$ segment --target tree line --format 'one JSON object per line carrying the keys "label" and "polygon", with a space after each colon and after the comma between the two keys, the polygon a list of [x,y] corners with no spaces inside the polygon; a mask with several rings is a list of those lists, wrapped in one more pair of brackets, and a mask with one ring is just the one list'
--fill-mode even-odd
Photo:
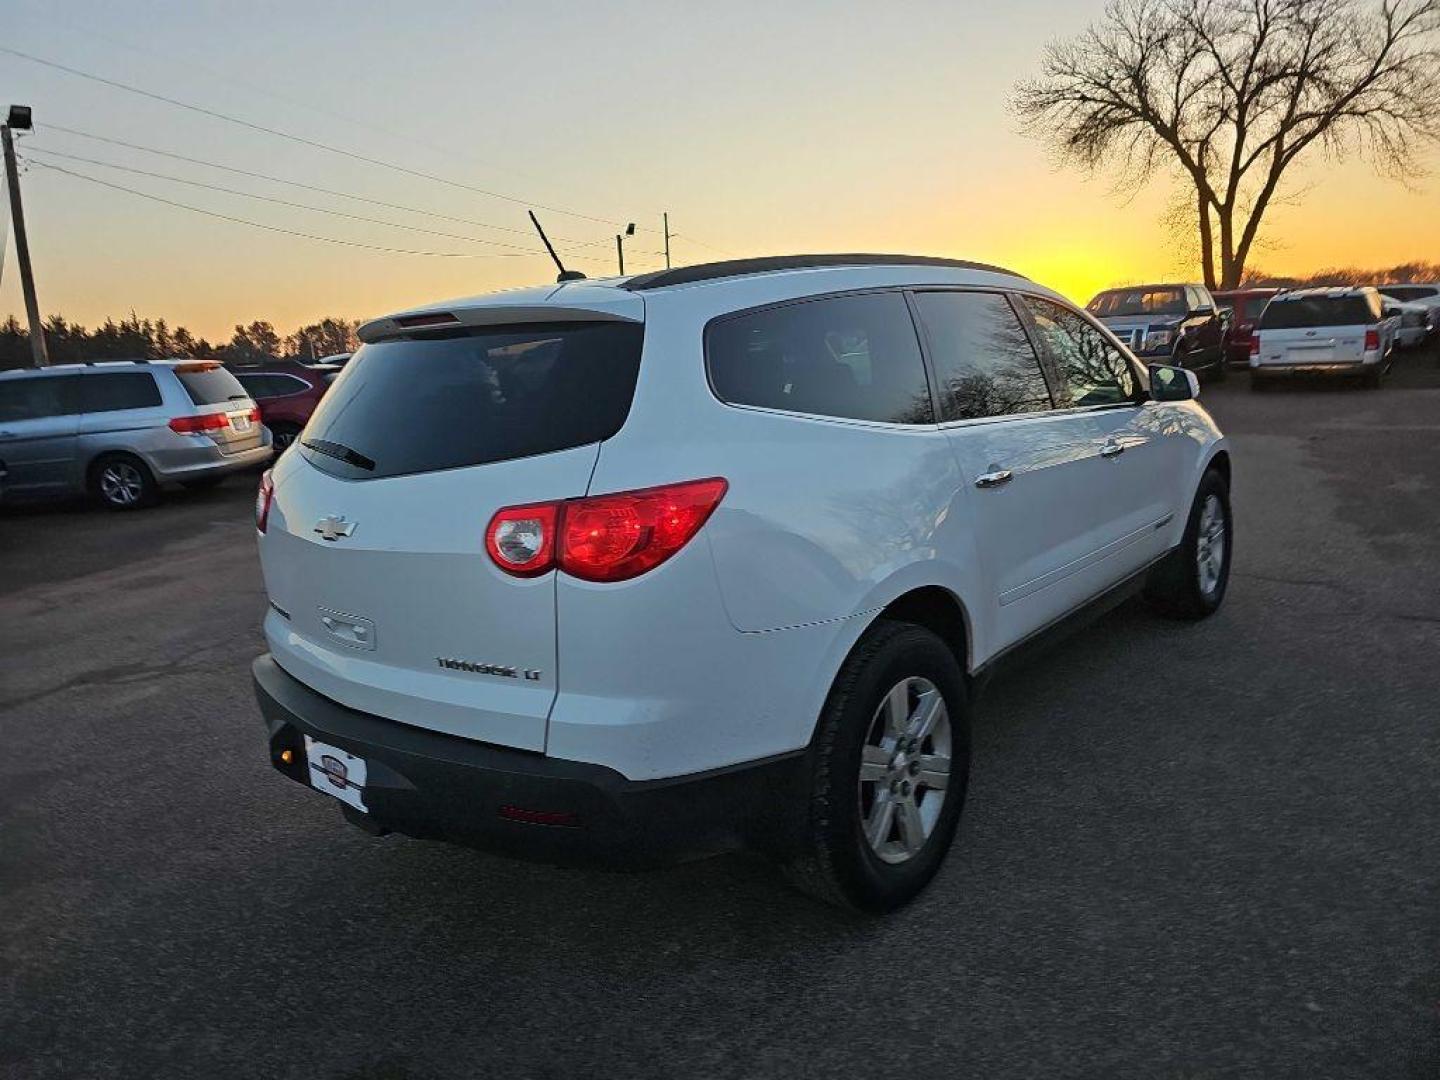
{"label": "tree line", "polygon": [[[118,321],[110,317],[91,331],[57,313],[44,320],[44,333],[51,364],[135,359],[212,358],[238,364],[253,364],[288,357],[309,359],[357,349],[359,320],[330,317],[297,328],[293,333],[282,337],[271,322],[259,320],[236,325],[229,341],[214,343],[164,319],[139,318],[134,312]],[[13,315],[0,325],[0,370],[30,366],[31,360],[28,330]]]}
{"label": "tree line", "polygon": [[1440,283],[1440,263],[1416,261],[1378,270],[1353,267],[1338,267],[1328,268],[1306,275],[1294,276],[1273,274],[1259,269],[1247,270],[1241,285],[1246,288],[1267,287],[1294,288],[1398,284],[1403,283]]}

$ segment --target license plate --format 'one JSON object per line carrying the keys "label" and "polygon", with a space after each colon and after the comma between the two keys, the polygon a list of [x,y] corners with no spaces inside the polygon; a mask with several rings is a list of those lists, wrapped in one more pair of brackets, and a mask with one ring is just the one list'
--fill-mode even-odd
{"label": "license plate", "polygon": [[1334,360],[1334,348],[1327,346],[1291,349],[1289,355],[1291,362],[1302,364],[1324,363]]}
{"label": "license plate", "polygon": [[307,735],[304,739],[311,786],[334,797],[363,812],[368,813],[362,797],[366,779],[366,761],[339,748],[313,739]]}
{"label": "license plate", "polygon": [[250,417],[243,415],[232,418],[232,427],[237,432],[248,432],[251,427],[251,422]]}

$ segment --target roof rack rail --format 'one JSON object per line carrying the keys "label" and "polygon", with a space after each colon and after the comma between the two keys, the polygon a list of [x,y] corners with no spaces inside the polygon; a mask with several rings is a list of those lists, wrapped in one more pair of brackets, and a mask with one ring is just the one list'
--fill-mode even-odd
{"label": "roof rack rail", "polygon": [[999,266],[977,262],[936,257],[887,254],[822,254],[762,257],[714,262],[651,272],[629,278],[620,286],[631,291],[642,291],[724,278],[789,270],[831,267],[864,266],[930,266],[990,272],[1020,278],[1024,276]]}

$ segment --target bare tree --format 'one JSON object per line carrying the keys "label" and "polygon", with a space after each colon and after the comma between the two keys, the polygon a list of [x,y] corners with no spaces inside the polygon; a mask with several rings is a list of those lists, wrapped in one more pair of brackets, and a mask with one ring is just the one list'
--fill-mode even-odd
{"label": "bare tree", "polygon": [[1119,166],[1123,184],[1137,185],[1164,173],[1192,187],[1204,282],[1213,289],[1237,287],[1265,216],[1292,165],[1305,154],[1321,152],[1335,160],[1359,152],[1387,175],[1416,176],[1425,143],[1440,138],[1440,0],[1112,0],[1102,20],[1075,39],[1047,46],[1040,77],[1017,85],[1013,102],[1024,131],[1049,143],[1062,161],[1094,171]]}

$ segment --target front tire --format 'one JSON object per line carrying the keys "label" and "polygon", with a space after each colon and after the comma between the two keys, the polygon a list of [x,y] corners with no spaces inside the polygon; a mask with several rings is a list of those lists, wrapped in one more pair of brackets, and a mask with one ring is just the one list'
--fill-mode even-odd
{"label": "front tire", "polygon": [[867,632],[840,670],[816,728],[806,826],[801,851],[787,867],[788,876],[801,890],[836,906],[869,913],[889,913],[913,899],[937,873],[952,843],[966,794],[970,753],[969,705],[963,673],[951,649],[933,632],[913,624],[882,620]]}
{"label": "front tire", "polygon": [[1152,608],[1166,617],[1191,620],[1207,617],[1220,608],[1227,588],[1233,551],[1233,531],[1228,485],[1218,470],[1212,468],[1205,473],[1197,489],[1181,544],[1152,571],[1145,587],[1145,597]]}

